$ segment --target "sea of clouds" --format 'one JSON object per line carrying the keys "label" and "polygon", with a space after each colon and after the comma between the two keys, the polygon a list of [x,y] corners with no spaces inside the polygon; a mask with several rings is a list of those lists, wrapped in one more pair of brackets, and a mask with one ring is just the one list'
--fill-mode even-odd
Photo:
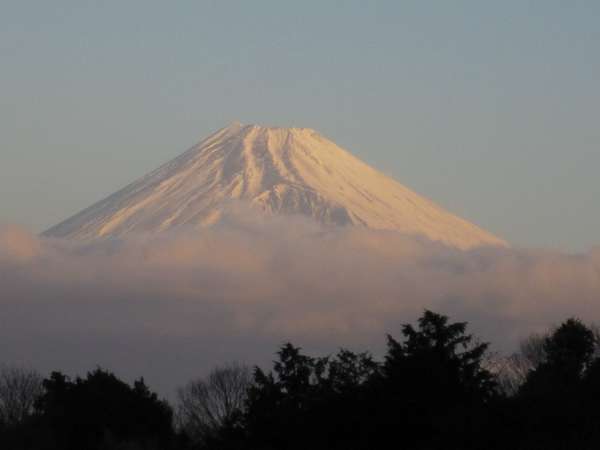
{"label": "sea of clouds", "polygon": [[401,324],[414,321],[425,308],[450,315],[453,320],[468,321],[471,329],[480,339],[492,342],[492,349],[501,353],[513,352],[521,338],[575,315],[587,322],[600,321],[600,248],[579,255],[532,249],[488,248],[460,251],[414,237],[355,228],[323,229],[300,218],[251,218],[233,214],[219,225],[199,231],[182,229],[156,237],[142,236],[85,243],[39,237],[17,226],[0,227],[0,363],[32,366],[44,372],[59,369],[71,374],[81,374],[100,365],[129,380],[143,375],[151,386],[170,397],[175,387],[219,364],[235,360],[251,364],[268,364],[280,344],[291,341],[313,354],[333,353],[340,346],[383,353],[386,332],[399,337]]}

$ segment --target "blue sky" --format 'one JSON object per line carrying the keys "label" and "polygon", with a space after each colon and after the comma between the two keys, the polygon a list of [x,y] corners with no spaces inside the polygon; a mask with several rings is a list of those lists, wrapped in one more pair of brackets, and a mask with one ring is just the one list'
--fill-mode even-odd
{"label": "blue sky", "polygon": [[600,56],[599,1],[371,1],[238,1],[0,1],[0,222],[17,222],[39,231],[78,211],[181,152],[211,132],[235,120],[250,123],[312,127],[416,191],[518,245],[581,250],[600,243],[600,125]]}

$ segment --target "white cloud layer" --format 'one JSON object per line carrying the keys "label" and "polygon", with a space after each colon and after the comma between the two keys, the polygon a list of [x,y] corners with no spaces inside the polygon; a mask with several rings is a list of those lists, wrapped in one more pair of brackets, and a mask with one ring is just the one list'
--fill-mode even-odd
{"label": "white cloud layer", "polygon": [[142,375],[163,394],[170,395],[174,387],[216,365],[234,359],[249,363],[268,363],[279,344],[289,340],[314,353],[332,352],[342,344],[357,350],[383,350],[385,333],[399,335],[400,324],[415,320],[425,307],[450,315],[453,319],[469,321],[472,330],[484,340],[491,340],[496,350],[510,351],[521,337],[574,315],[588,321],[600,321],[600,248],[576,256],[542,250],[482,249],[465,252],[399,234],[355,229],[322,230],[300,219],[249,220],[234,216],[219,226],[199,232],[185,231],[150,239],[144,237],[87,244],[41,239],[17,227],[0,228],[0,363],[25,364],[46,371],[57,369],[79,374],[100,364],[129,379]]}

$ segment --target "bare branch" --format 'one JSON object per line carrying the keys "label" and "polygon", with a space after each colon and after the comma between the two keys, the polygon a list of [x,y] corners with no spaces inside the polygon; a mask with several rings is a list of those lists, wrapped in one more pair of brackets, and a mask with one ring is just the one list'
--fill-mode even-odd
{"label": "bare branch", "polygon": [[200,441],[214,433],[237,413],[243,411],[248,388],[251,382],[251,373],[249,368],[236,364],[231,364],[226,366],[216,368],[205,378],[191,381],[185,387],[178,389],[178,424],[194,439]]}
{"label": "bare branch", "polygon": [[9,426],[13,426],[23,422],[28,417],[32,414],[35,402],[42,392],[42,376],[33,370],[15,367],[2,367],[0,370],[0,423]]}

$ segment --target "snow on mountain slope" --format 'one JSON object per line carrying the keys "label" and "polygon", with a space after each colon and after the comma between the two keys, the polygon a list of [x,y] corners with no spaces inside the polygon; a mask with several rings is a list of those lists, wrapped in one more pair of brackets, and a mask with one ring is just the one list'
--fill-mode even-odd
{"label": "snow on mountain slope", "polygon": [[273,128],[235,123],[210,136],[180,156],[114,194],[45,232],[45,236],[85,239],[107,236],[120,236],[130,233],[155,233],[181,225],[207,226],[218,222],[228,202],[233,199],[247,202],[267,214],[298,214],[311,217],[326,225],[354,225],[419,235],[463,249],[484,245],[507,245],[504,241],[450,213],[372,168],[311,129],[303,128]]}

